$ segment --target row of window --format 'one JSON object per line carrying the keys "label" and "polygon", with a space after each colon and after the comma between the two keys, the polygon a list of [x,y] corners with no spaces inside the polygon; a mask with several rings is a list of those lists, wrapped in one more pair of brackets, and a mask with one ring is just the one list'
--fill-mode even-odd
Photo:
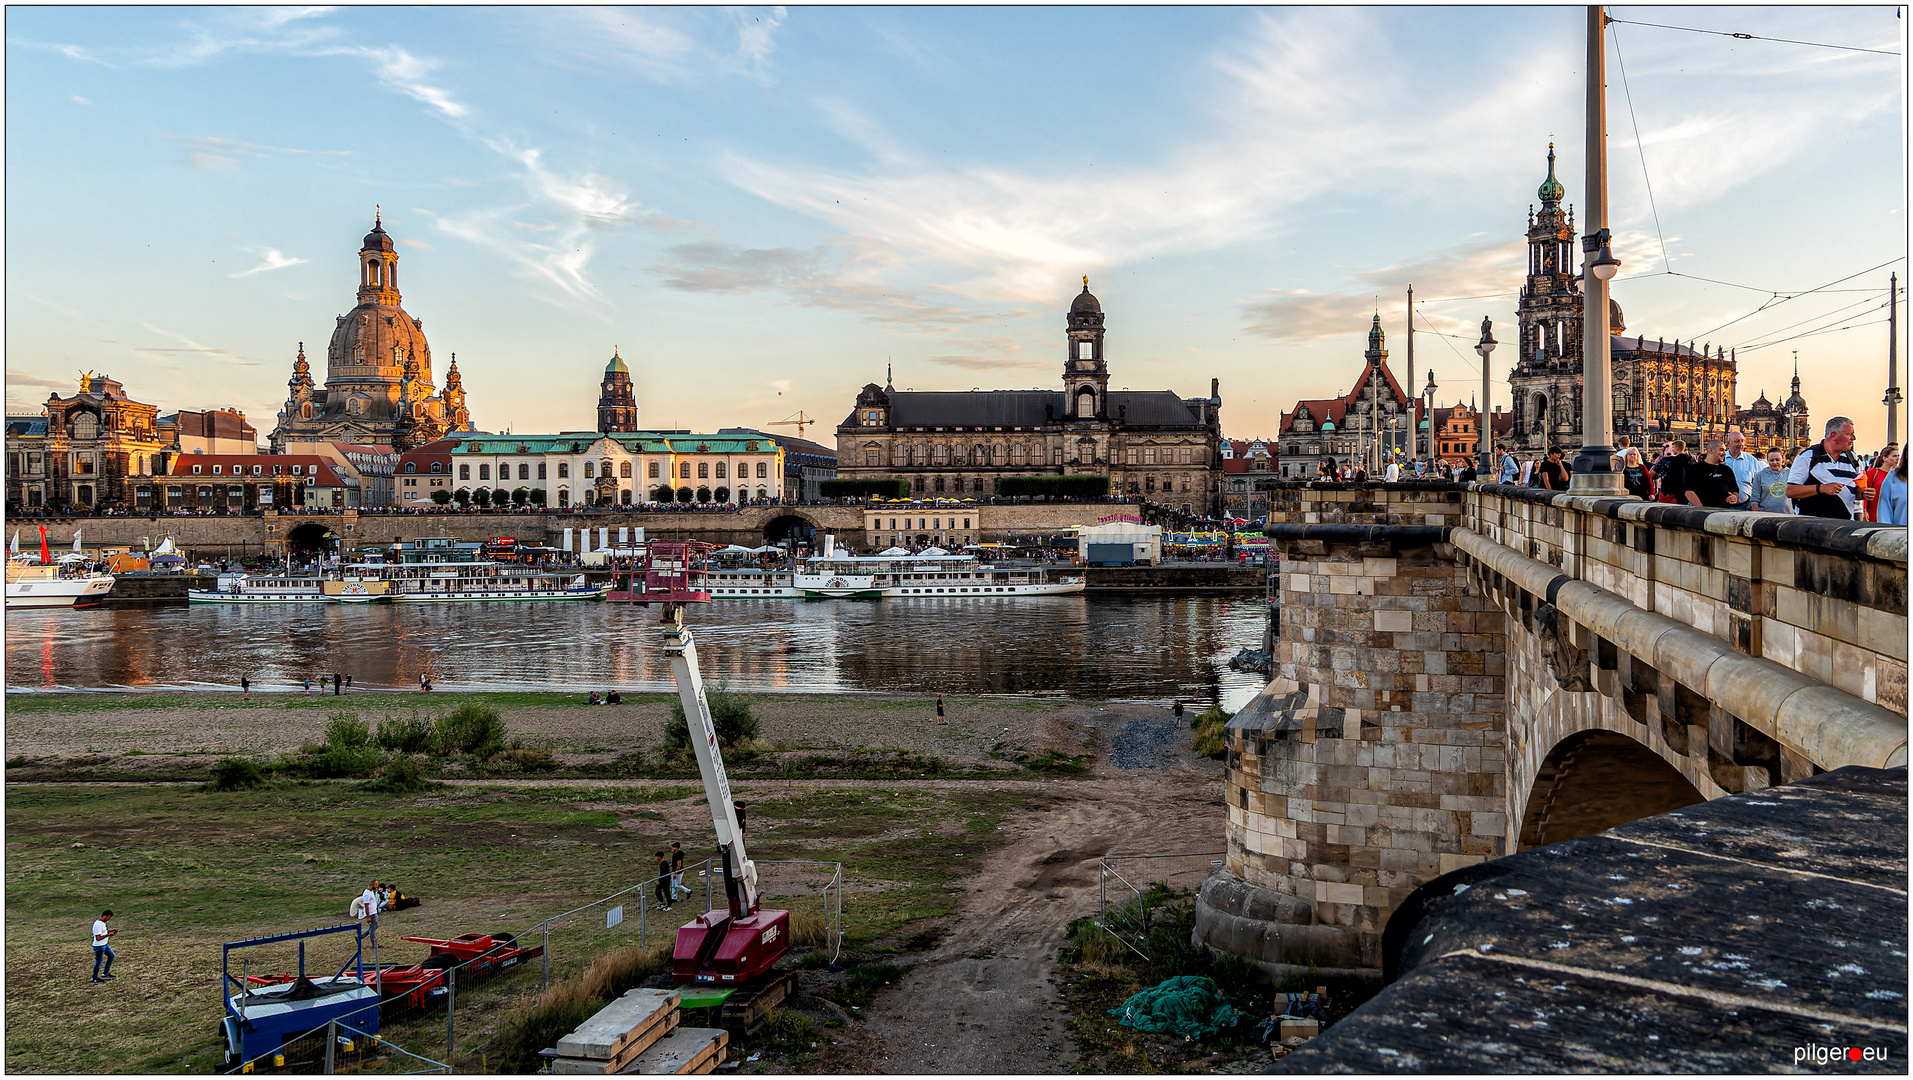
{"label": "row of window", "polygon": [[[709,479],[718,479],[729,479],[728,462],[698,461],[696,465],[696,479]],[[598,463],[587,461],[583,463],[582,474],[587,479],[612,475],[613,463],[608,459]],[[633,466],[630,461],[617,463],[617,477],[628,479],[633,477]],[[532,480],[532,464],[517,463],[517,480]],[[488,463],[477,464],[477,480],[492,480],[492,465]],[[760,461],[755,463],[756,479],[770,479],[769,462]],[[677,476],[683,479],[692,479],[692,461],[680,461]],[[461,462],[458,466],[458,479],[473,480],[473,465]],[[661,479],[661,462],[653,460],[648,464],[648,478]],[[511,479],[512,464],[506,463],[497,466],[499,480]],[[751,462],[737,464],[737,479],[746,479],[750,476]],[[557,478],[570,478],[569,462],[560,462],[557,466]],[[547,464],[536,463],[536,479],[547,479]],[[406,473],[417,472],[417,462],[406,462]],[[433,462],[430,470],[433,474],[441,472],[441,463]]]}
{"label": "row of window", "polygon": [[[317,463],[303,466],[297,465],[288,466],[272,465],[270,476],[290,475],[304,475],[315,476],[319,473]],[[250,475],[255,476],[265,475],[262,464],[252,464],[250,468]],[[229,475],[237,476],[246,475],[245,471],[246,467],[241,465],[233,465]],[[218,463],[210,466],[210,475],[226,475]],[[203,475],[206,466],[195,464],[192,468],[192,474],[196,476]]]}
{"label": "row of window", "polygon": [[[903,518],[901,528],[906,530],[914,528],[940,530],[944,528],[944,518],[917,518],[914,527],[910,518]],[[868,527],[872,531],[886,528],[883,518],[872,518]],[[899,518],[889,518],[887,528],[894,531],[899,529]],[[967,530],[971,528],[971,518],[963,517],[961,528]],[[957,517],[948,519],[950,528],[957,528]]]}

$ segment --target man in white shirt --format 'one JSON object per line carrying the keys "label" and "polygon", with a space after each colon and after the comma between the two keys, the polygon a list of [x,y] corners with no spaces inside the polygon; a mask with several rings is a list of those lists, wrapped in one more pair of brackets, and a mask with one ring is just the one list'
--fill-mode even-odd
{"label": "man in white shirt", "polygon": [[1792,463],[1787,479],[1786,497],[1793,501],[1797,514],[1852,521],[1856,502],[1856,488],[1861,466],[1851,451],[1856,436],[1853,421],[1843,415],[1828,419],[1824,440],[1802,452]]}
{"label": "man in white shirt", "polygon": [[371,930],[376,933],[377,923],[377,915],[381,908],[382,891],[378,880],[374,879],[370,885],[353,901],[349,909],[349,916],[362,921],[369,921]]}
{"label": "man in white shirt", "polygon": [[1385,481],[1389,483],[1399,482],[1400,478],[1400,466],[1398,462],[1394,460],[1390,460],[1385,471]]}
{"label": "man in white shirt", "polygon": [[109,928],[108,923],[113,917],[113,912],[107,908],[92,925],[92,942],[95,959],[93,975],[88,985],[98,985],[104,981],[117,978],[111,972],[111,966],[116,955],[110,945],[110,938],[116,934],[118,930]]}
{"label": "man in white shirt", "polygon": [[1752,455],[1744,453],[1745,437],[1741,431],[1731,431],[1725,438],[1726,453],[1723,462],[1733,471],[1740,489],[1739,505],[1745,507],[1753,501],[1752,475],[1761,468],[1763,463]]}

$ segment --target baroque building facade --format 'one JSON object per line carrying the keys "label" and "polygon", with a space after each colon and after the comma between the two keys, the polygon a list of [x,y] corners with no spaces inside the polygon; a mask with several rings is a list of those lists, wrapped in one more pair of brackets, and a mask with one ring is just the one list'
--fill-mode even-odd
{"label": "baroque building facade", "polygon": [[[1578,271],[1573,210],[1564,206],[1565,188],[1555,176],[1555,153],[1550,144],[1547,176],[1537,191],[1540,210],[1529,209],[1528,266],[1518,298],[1518,349],[1509,380],[1512,396],[1506,440],[1517,452],[1539,454],[1556,445],[1571,452],[1582,445],[1582,360],[1584,300]],[[1737,405],[1737,356],[1709,345],[1625,335],[1627,328],[1621,307],[1610,299],[1610,379],[1615,436],[1628,436],[1637,446],[1682,438],[1690,447],[1738,428],[1756,450],[1786,442],[1787,429],[1806,430],[1805,402],[1796,392],[1786,405],[1786,418],[1771,403],[1744,410]]]}
{"label": "baroque building facade", "polygon": [[1045,475],[1097,475],[1109,477],[1111,494],[1133,495],[1184,512],[1211,515],[1218,509],[1220,474],[1220,381],[1212,379],[1209,396],[1184,398],[1170,391],[1111,390],[1105,350],[1105,316],[1085,277],[1083,290],[1072,302],[1065,325],[1066,352],[1060,389],[922,392],[869,383],[861,389],[852,412],[837,427],[837,476],[844,478],[901,478],[921,497],[977,497],[992,493],[998,477]]}
{"label": "baroque building facade", "polygon": [[443,391],[435,392],[430,348],[419,320],[404,311],[398,284],[398,258],[392,240],[376,217],[374,227],[365,237],[357,257],[360,278],[356,306],[337,320],[327,349],[324,387],[316,386],[301,342],[294,364],[285,408],[270,439],[275,452],[283,452],[287,444],[322,442],[387,445],[401,450],[472,427],[454,354],[448,367]]}
{"label": "baroque building facade", "polygon": [[166,474],[169,441],[158,427],[158,407],[129,399],[121,382],[90,372],[81,376],[77,392],[69,397],[50,393],[39,417],[8,417],[6,427],[7,478],[6,501],[11,509],[45,509],[83,512],[147,510],[151,505],[150,477]]}

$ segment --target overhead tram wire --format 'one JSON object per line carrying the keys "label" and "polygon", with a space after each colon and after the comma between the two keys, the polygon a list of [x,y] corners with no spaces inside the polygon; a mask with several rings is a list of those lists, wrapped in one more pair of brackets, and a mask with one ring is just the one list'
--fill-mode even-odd
{"label": "overhead tram wire", "polygon": [[1773,334],[1783,333],[1798,326],[1836,316],[1846,317],[1842,314],[1853,308],[1872,303],[1875,309],[1886,307],[1886,301],[1876,301],[1869,297],[1809,317],[1792,324],[1754,335],[1740,344],[1731,347],[1745,347],[1746,342],[1757,341]]}
{"label": "overhead tram wire", "polygon": [[1904,260],[1906,256],[1897,256],[1874,266],[1842,277],[1817,288],[1785,296],[1775,293],[1770,299],[1754,310],[1695,336],[1701,338],[1710,337],[1713,333],[1777,306],[1795,299],[1823,291],[1831,286],[1874,271]]}
{"label": "overhead tram wire", "polygon": [[1893,56],[1901,56],[1897,51],[1847,46],[1762,36],[1738,32],[1728,32],[1619,19],[1610,17],[1608,23],[1619,23],[1729,37],[1742,40],[1759,40],[1847,51]]}
{"label": "overhead tram wire", "polygon": [[1745,343],[1735,347],[1752,350],[1785,341],[1832,331],[1827,322],[1839,323],[1863,317],[1884,309],[1889,305],[1881,300],[1862,312],[1846,313],[1846,309],[1856,305],[1850,305],[1771,332],[1769,334],[1780,334],[1808,322],[1822,322],[1821,326],[1782,338],[1763,340],[1769,335],[1758,335],[1751,344]]}
{"label": "overhead tram wire", "polygon": [[1883,318],[1864,322],[1853,323],[1806,332],[1787,338],[1741,347],[1741,351],[1753,351],[1794,340],[1869,326],[1886,324],[1892,320]]}
{"label": "overhead tram wire", "polygon": [[[1646,190],[1649,199],[1663,258],[1664,269],[1671,274],[1671,264],[1646,162],[1644,152],[1644,146],[1639,129],[1637,116],[1632,102],[1631,91],[1625,69],[1625,64],[1618,38],[1618,33],[1611,33],[1616,57],[1624,88],[1624,96],[1627,103]],[[1609,19],[1610,24],[1616,20]]]}

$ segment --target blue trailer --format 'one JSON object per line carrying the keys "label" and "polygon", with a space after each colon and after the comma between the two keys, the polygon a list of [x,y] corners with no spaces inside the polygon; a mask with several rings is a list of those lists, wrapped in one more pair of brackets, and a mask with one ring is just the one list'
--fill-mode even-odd
{"label": "blue trailer", "polygon": [[1087,544],[1086,563],[1091,566],[1130,566],[1136,563],[1135,545],[1131,543],[1092,543]]}
{"label": "blue trailer", "polygon": [[[223,1031],[226,1039],[226,1063],[235,1066],[275,1052],[285,1043],[336,1020],[372,1036],[379,1032],[379,989],[367,984],[364,948],[368,932],[357,922],[341,925],[225,943],[222,950]],[[239,976],[230,970],[234,950],[290,941],[299,941],[298,973],[288,980],[261,984],[250,981],[244,968]],[[307,976],[305,939],[340,933],[355,933],[355,953],[333,975],[312,977]]]}

